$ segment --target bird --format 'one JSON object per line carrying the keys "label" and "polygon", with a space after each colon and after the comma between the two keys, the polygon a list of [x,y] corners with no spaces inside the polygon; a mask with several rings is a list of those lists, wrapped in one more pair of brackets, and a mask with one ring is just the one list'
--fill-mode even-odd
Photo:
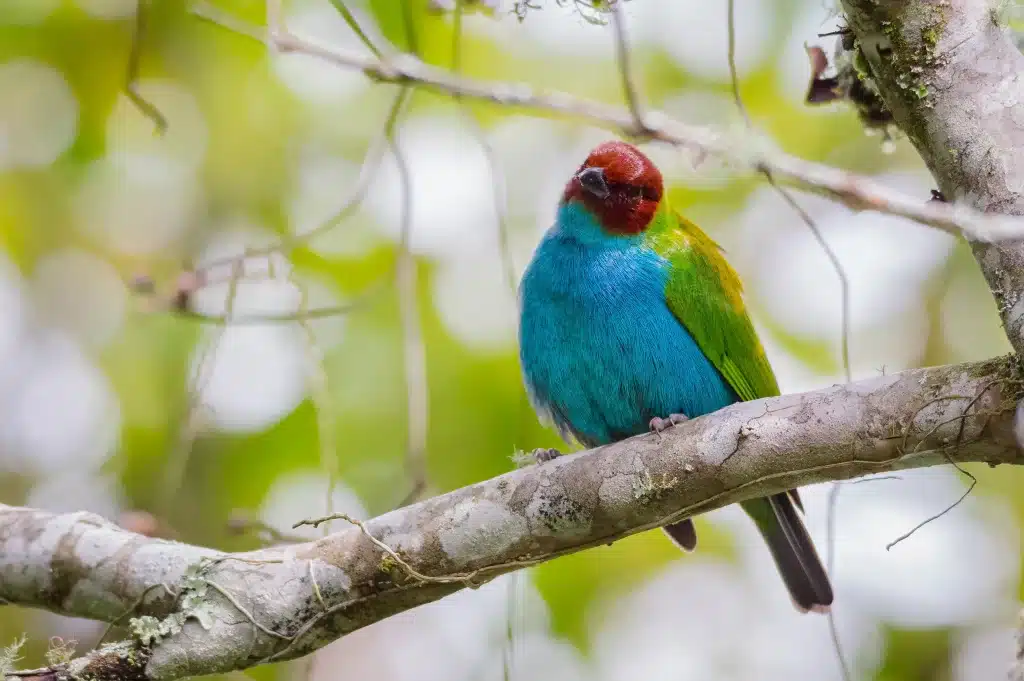
{"label": "bird", "polygon": [[[723,249],[696,225],[671,209],[661,173],[652,161],[634,145],[614,139],[596,146],[566,184],[553,222],[536,247],[518,288],[520,364],[529,401],[542,421],[554,426],[566,442],[596,447],[650,431],[660,433],[680,423],[736,403],[780,394],[778,383],[746,308],[740,278],[725,258]],[[763,537],[797,611],[827,613],[834,599],[831,583],[801,517],[804,509],[796,489],[740,502]],[[695,550],[698,536],[690,517],[662,528],[683,551]],[[539,462],[560,455],[556,449],[534,450]]]}

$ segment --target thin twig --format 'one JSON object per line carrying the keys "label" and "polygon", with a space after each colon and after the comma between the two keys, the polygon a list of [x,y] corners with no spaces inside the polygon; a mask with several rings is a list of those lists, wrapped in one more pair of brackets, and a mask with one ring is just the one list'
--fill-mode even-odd
{"label": "thin twig", "polygon": [[371,52],[377,58],[383,60],[383,56],[380,50],[370,38],[353,14],[342,0],[329,0],[339,14],[360,40]]}
{"label": "thin twig", "polygon": [[[331,230],[354,212],[362,202],[380,165],[399,116],[407,100],[408,88],[403,87],[395,96],[381,131],[371,144],[364,158],[357,181],[339,210],[332,216],[308,232],[284,238],[279,242],[263,248],[249,249],[240,256],[231,256],[210,261],[195,269],[187,279],[192,282],[192,288],[185,292],[186,298],[202,288],[219,282],[212,272],[221,267],[230,267],[233,274],[238,267],[243,268],[246,260],[279,254],[285,256],[298,247]],[[307,309],[298,313],[287,313],[277,314],[265,313],[242,316],[233,316],[230,320],[231,325],[254,325],[299,322],[348,314],[376,300],[377,296],[392,283],[393,277],[389,275],[354,300],[339,305]],[[174,311],[178,316],[198,322],[214,324],[225,324],[229,322],[227,315],[209,315],[197,312],[179,304]]]}
{"label": "thin twig", "polygon": [[641,132],[646,131],[647,127],[644,121],[643,111],[637,89],[632,66],[631,52],[626,31],[624,13],[621,6],[624,0],[612,0],[610,4],[612,19],[612,25],[615,36],[617,61],[622,81],[623,92],[636,129]]}
{"label": "thin twig", "polygon": [[[211,379],[214,363],[226,326],[213,330],[213,337],[206,343],[201,345],[194,383],[187,399],[185,420],[176,445],[169,458],[163,475],[161,512],[166,517],[170,509],[170,505],[183,483],[191,456],[192,447],[202,425],[203,414],[209,408],[202,405],[202,394]],[[241,274],[240,263],[232,266],[232,275],[228,283],[228,289],[226,293],[224,319],[225,325],[232,322]]]}
{"label": "thin twig", "polygon": [[946,457],[949,463],[955,467],[959,472],[969,478],[971,482],[968,487],[958,499],[940,512],[924,520],[886,545],[886,551],[891,550],[894,546],[910,537],[923,527],[947,514],[961,504],[971,493],[975,487],[978,481],[974,475],[964,469],[946,453]]}
{"label": "thin twig", "polygon": [[[330,516],[334,511],[334,495],[340,474],[335,436],[336,425],[333,413],[329,381],[324,364],[325,358],[308,317],[299,322],[306,334],[306,352],[307,376],[310,383],[310,390],[317,421],[317,435],[319,447],[320,466],[326,477],[325,513]],[[308,293],[296,283],[301,293],[300,313],[308,308]]]}
{"label": "thin twig", "polygon": [[410,565],[393,549],[370,533],[364,522],[356,519],[344,513],[337,513],[319,518],[302,520],[293,525],[293,529],[306,525],[317,527],[321,524],[336,520],[343,520],[358,527],[361,531],[371,542],[385,553],[405,572],[415,580],[427,583],[459,583],[469,588],[475,589],[481,585],[472,580],[482,571],[476,570],[470,572],[439,576],[426,575],[418,571]]}
{"label": "thin twig", "polygon": [[278,632],[260,623],[251,612],[247,609],[227,590],[214,581],[205,578],[203,581],[223,596],[226,600],[258,629],[266,634],[279,639],[287,641],[291,641],[293,637]]}
{"label": "thin twig", "polygon": [[[459,94],[453,94],[453,98],[483,153],[491,176],[492,193],[497,223],[499,250],[505,281],[514,298],[516,294],[516,274],[511,255],[507,213],[507,202],[505,194],[505,179],[493,148],[489,142],[485,132],[468,105]],[[464,12],[464,0],[456,0],[453,17],[452,72],[457,74],[461,73],[462,55],[462,20]]]}
{"label": "thin twig", "polygon": [[[971,493],[978,482],[976,477],[953,460],[947,450],[944,454],[948,462],[959,472],[970,480],[968,487],[958,499],[940,512],[929,517],[886,545],[886,551],[890,550],[896,545],[910,537],[926,525],[940,518],[960,505]],[[959,417],[943,420],[936,424],[923,435],[921,441],[925,440],[942,426],[950,423],[955,420],[959,420],[960,424],[954,448],[961,445],[968,413],[978,402],[992,386],[1002,382],[1001,378],[985,384],[970,400],[963,410]],[[940,400],[951,399],[969,399],[965,396],[957,395],[939,397],[928,401],[916,411],[905,430],[902,449],[905,449],[907,434],[917,416],[925,407]],[[921,442],[911,451],[916,452],[920,446]]]}
{"label": "thin twig", "polygon": [[852,374],[849,343],[851,330],[850,325],[851,310],[849,278],[835,251],[829,245],[817,224],[807,212],[793,197],[789,192],[775,182],[774,178],[770,172],[766,170],[763,172],[767,180],[783,199],[798,215],[811,232],[828,259],[840,283],[841,321],[841,357],[846,383],[852,382]]}
{"label": "thin twig", "polygon": [[148,0],[137,0],[135,16],[135,22],[126,74],[125,91],[127,96],[140,112],[154,123],[155,133],[159,136],[165,134],[168,127],[167,119],[158,108],[138,92],[137,85],[141,59],[142,45],[146,31],[146,23],[148,8]]}
{"label": "thin twig", "polygon": [[[835,553],[837,513],[837,507],[842,485],[838,483],[833,483],[830,488],[827,500],[826,525],[826,571],[831,581],[835,582]],[[826,614],[830,637],[843,680],[852,681],[852,675],[839,634],[833,611],[831,607]]]}
{"label": "thin twig", "polygon": [[396,279],[398,291],[402,334],[403,358],[407,398],[407,427],[406,466],[413,483],[410,491],[399,505],[404,506],[418,498],[427,485],[426,458],[429,401],[426,366],[426,351],[422,332],[418,300],[417,264],[410,247],[412,232],[412,180],[410,170],[396,140],[391,147],[402,184],[402,203],[401,236],[397,266]]}
{"label": "thin twig", "polygon": [[753,124],[742,98],[740,91],[737,65],[735,56],[736,46],[735,11],[735,0],[727,0],[727,27],[728,41],[727,50],[729,71],[734,102],[745,122],[746,128],[754,128]]}
{"label": "thin twig", "polygon": [[[481,125],[463,98],[457,94],[452,96],[484,155],[491,178],[492,193],[497,222],[499,251],[506,285],[514,299],[516,295],[516,275],[509,241],[506,198],[504,192],[505,180],[493,149]],[[505,639],[502,649],[502,663],[503,681],[511,681],[514,675],[515,651],[515,630],[514,613],[523,607],[522,599],[518,598],[521,584],[526,579],[525,570],[509,574],[506,597],[506,616]],[[462,65],[462,22],[465,0],[456,0],[453,16],[452,72],[459,75]]]}
{"label": "thin twig", "polygon": [[[429,419],[429,400],[425,349],[418,297],[418,268],[411,246],[413,223],[413,188],[411,171],[397,139],[397,131],[391,130],[388,137],[389,148],[394,158],[402,189],[400,238],[398,258],[396,264],[396,274],[403,353],[403,364],[407,401],[407,436],[405,465],[412,482],[411,488],[399,505],[404,506],[418,499],[427,486],[426,456]],[[402,14],[407,43],[411,52],[418,55],[419,44],[410,0],[402,0]]]}
{"label": "thin twig", "polygon": [[393,101],[381,130],[371,143],[364,157],[357,180],[337,212],[314,228],[301,234],[286,237],[280,242],[261,248],[248,250],[241,256],[228,257],[210,261],[202,266],[196,273],[205,274],[216,268],[232,264],[240,259],[267,257],[276,253],[287,254],[298,247],[307,244],[335,227],[351,215],[358,209],[365,197],[372,181],[375,177],[388,146],[388,138],[406,101],[407,88],[402,88]]}
{"label": "thin twig", "polygon": [[[770,169],[762,166],[761,172],[772,188],[801,218],[829,259],[840,283],[841,301],[841,353],[846,383],[852,382],[852,373],[849,352],[849,323],[850,311],[848,278],[841,262],[825,240],[817,224],[796,200],[787,191],[777,184]],[[748,129],[753,129],[754,125],[742,98],[735,55],[736,41],[735,10],[735,0],[727,0],[727,57],[734,102]],[[829,493],[826,517],[827,538],[826,572],[834,582],[834,560],[836,513],[841,484],[834,481]],[[853,680],[840,639],[833,610],[829,608],[827,618],[830,636],[843,679],[847,681]]]}
{"label": "thin twig", "polygon": [[311,559],[308,562],[308,568],[309,576],[314,594],[316,597],[321,607],[324,611],[329,610],[325,601],[315,575],[315,560]]}
{"label": "thin twig", "polygon": [[873,210],[911,219],[952,234],[982,241],[1020,238],[1024,231],[1024,218],[982,213],[966,205],[924,201],[898,192],[872,179],[840,169],[804,160],[760,145],[740,144],[733,138],[711,128],[685,124],[658,112],[648,112],[644,119],[645,129],[639,129],[628,110],[560,93],[540,93],[525,84],[481,81],[458,76],[444,69],[431,66],[410,55],[403,55],[387,62],[352,51],[323,46],[311,40],[290,35],[267,36],[266,32],[224,14],[204,3],[192,11],[199,18],[282,51],[306,54],[343,68],[359,70],[375,81],[411,85],[449,94],[487,101],[507,107],[524,108],[585,119],[593,124],[616,129],[624,135],[646,137],[678,146],[692,147],[705,154],[717,156],[753,171],[769,170],[778,180],[806,191],[830,197],[855,210]]}
{"label": "thin twig", "polygon": [[228,315],[208,315],[191,310],[175,310],[176,316],[205,324],[228,326],[256,326],[270,324],[282,324],[300,322],[346,315],[363,307],[374,300],[377,296],[390,282],[379,282],[368,291],[347,303],[331,306],[310,308],[294,313],[264,313],[229,317]]}

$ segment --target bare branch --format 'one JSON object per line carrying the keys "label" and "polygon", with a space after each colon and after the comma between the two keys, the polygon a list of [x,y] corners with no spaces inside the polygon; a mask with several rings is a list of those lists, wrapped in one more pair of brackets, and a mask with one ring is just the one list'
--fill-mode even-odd
{"label": "bare branch", "polygon": [[402,334],[403,362],[407,400],[407,416],[408,426],[406,464],[412,483],[412,488],[400,504],[405,505],[417,499],[427,486],[426,457],[429,400],[426,367],[426,351],[422,330],[418,299],[418,274],[416,261],[411,249],[412,227],[412,180],[408,165],[397,142],[392,140],[392,151],[398,168],[402,186],[402,213],[401,238],[396,272]]}
{"label": "bare branch", "polygon": [[325,46],[311,40],[288,34],[269,37],[261,29],[247,25],[205,5],[192,11],[197,17],[274,47],[280,51],[307,54],[344,68],[359,70],[374,81],[412,85],[467,98],[483,100],[509,107],[518,107],[581,118],[593,124],[615,129],[623,135],[651,139],[686,147],[727,160],[742,168],[757,172],[767,169],[780,181],[809,192],[830,197],[855,210],[873,210],[908,218],[952,234],[987,243],[1024,235],[1024,220],[1009,216],[986,215],[967,205],[929,202],[900,193],[874,180],[843,170],[797,158],[776,150],[764,139],[738,139],[707,127],[688,125],[659,112],[647,112],[642,129],[637,127],[629,110],[559,93],[541,93],[524,84],[481,81],[457,76],[449,71],[431,66],[410,55],[399,55],[386,62],[356,52]]}
{"label": "bare branch", "polygon": [[[391,512],[315,542],[269,548],[246,554],[228,554],[134,534],[91,514],[52,515],[38,510],[0,506],[0,600],[110,622],[134,608],[131,642],[107,646],[60,669],[64,681],[84,681],[80,668],[88,665],[92,680],[123,678],[157,681],[221,672],[302,656],[349,632],[454,591],[467,582],[479,584],[506,573],[746,499],[818,482],[947,462],[1024,463],[1013,433],[1014,412],[1024,388],[1015,359],[1004,358],[981,363],[916,370],[811,392],[737,404],[673,428],[660,437],[649,434],[532,466]],[[110,672],[95,671],[97,655],[105,660]],[[124,676],[130,658],[132,675]]]}
{"label": "bare branch", "polygon": [[141,113],[152,121],[157,135],[162,136],[166,132],[168,125],[166,118],[157,107],[139,93],[137,88],[143,42],[145,38],[147,14],[149,11],[148,0],[136,0],[135,22],[127,68],[125,84],[125,91],[129,99]]}

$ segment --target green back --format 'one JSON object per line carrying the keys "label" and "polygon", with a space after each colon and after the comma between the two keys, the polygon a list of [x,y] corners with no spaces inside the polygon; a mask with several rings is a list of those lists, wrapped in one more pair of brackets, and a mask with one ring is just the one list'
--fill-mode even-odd
{"label": "green back", "polygon": [[780,394],[777,381],[743,303],[741,280],[724,258],[721,248],[693,223],[675,213],[664,199],[646,232],[648,243],[670,262],[670,272],[666,290],[666,298],[669,308],[742,400],[746,401]]}

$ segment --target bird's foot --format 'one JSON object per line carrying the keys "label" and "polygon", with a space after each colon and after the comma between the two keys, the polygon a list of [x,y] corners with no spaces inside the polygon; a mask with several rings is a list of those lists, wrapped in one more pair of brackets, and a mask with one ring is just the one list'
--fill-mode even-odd
{"label": "bird's foot", "polygon": [[674,413],[665,418],[655,417],[650,420],[649,425],[650,431],[656,433],[660,437],[662,432],[688,420],[687,416],[681,413]]}
{"label": "bird's foot", "polygon": [[535,462],[542,463],[550,461],[562,455],[559,450],[552,448],[537,448],[532,451],[529,456],[534,459]]}
{"label": "bird's foot", "polygon": [[538,448],[528,452],[519,452],[512,457],[517,467],[522,467],[534,464],[544,463],[552,460],[562,455],[559,450],[552,448]]}

